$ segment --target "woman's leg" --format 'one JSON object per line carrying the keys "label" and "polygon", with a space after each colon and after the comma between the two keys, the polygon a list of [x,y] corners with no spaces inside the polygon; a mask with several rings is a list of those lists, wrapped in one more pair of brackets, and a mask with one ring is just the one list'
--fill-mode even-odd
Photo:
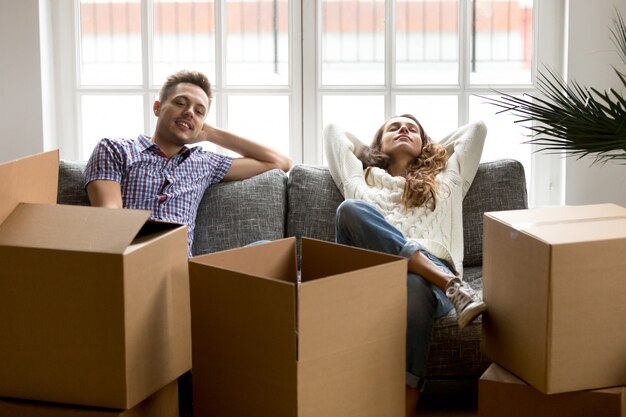
{"label": "woman's leg", "polygon": [[414,242],[408,241],[399,230],[387,222],[380,212],[369,203],[359,200],[347,199],[337,208],[336,239],[339,243],[402,256],[408,259],[408,270],[423,277],[445,291],[446,286],[455,276],[451,273],[446,273],[436,266],[428,257],[424,256],[419,245]]}
{"label": "woman's leg", "polygon": [[[440,289],[415,273],[409,272],[407,276],[407,348],[406,352],[407,372],[406,405],[407,416],[413,416],[420,392],[424,385],[426,364],[434,320],[449,311],[453,307]],[[428,254],[422,254],[419,246],[413,242],[408,242],[400,231],[388,223],[378,211],[368,203],[358,200],[347,200],[337,209],[337,242],[349,245],[412,258],[416,253],[423,257],[424,263],[437,270],[443,275],[451,274],[449,270],[442,262]]]}
{"label": "woman's leg", "polygon": [[389,224],[379,211],[370,204],[361,200],[348,199],[341,203],[337,209],[336,222],[336,239],[337,243],[378,251],[395,255],[399,255],[402,250],[407,243],[406,239],[398,229]]}
{"label": "woman's leg", "polygon": [[399,230],[391,225],[374,206],[364,201],[348,199],[344,201],[337,209],[336,237],[338,243],[345,244],[402,256],[408,259],[408,271],[419,275],[445,293],[452,301],[457,314],[459,326],[463,328],[487,309],[486,305],[470,287],[455,276],[448,268],[444,270],[435,265],[427,252],[423,251],[417,242],[408,241]]}

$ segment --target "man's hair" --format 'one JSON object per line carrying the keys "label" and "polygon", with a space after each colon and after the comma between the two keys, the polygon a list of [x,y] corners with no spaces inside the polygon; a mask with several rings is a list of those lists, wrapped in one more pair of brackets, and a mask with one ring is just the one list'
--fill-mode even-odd
{"label": "man's hair", "polygon": [[206,94],[210,101],[212,97],[211,85],[207,77],[200,72],[196,71],[181,70],[171,75],[167,78],[165,83],[160,90],[159,101],[164,102],[171,94],[173,89],[180,83],[188,83],[193,84],[201,88]]}

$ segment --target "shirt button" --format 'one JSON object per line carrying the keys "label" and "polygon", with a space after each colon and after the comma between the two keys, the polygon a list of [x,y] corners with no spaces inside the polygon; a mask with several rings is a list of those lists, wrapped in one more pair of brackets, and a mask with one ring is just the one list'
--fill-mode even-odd
{"label": "shirt button", "polygon": [[167,199],[167,195],[161,195],[159,198],[159,202],[160,204],[165,202]]}

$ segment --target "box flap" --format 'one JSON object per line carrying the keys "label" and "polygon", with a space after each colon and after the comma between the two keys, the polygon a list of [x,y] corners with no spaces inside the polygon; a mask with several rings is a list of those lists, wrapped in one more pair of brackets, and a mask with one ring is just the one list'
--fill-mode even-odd
{"label": "box flap", "polygon": [[296,250],[296,239],[292,237],[268,242],[199,256],[192,258],[194,262],[205,265],[209,265],[240,273],[294,283],[296,283],[297,273]]}
{"label": "box flap", "polygon": [[[242,273],[217,264],[235,261],[237,253],[242,254],[239,265],[249,264],[248,250],[259,248],[247,247],[236,250],[220,252],[191,259],[189,263],[191,308],[194,391],[203,393],[194,398],[194,410],[201,410],[202,415],[229,416],[240,415],[295,416],[296,404],[296,309],[295,284],[259,276],[253,273]],[[245,402],[241,397],[241,392],[246,392]]]}
{"label": "box flap", "polygon": [[514,375],[497,364],[493,362],[482,375],[480,378],[480,381],[490,381],[511,384],[526,385],[526,383]]}
{"label": "box flap", "polygon": [[486,213],[486,215],[510,226],[511,230],[511,239],[515,239],[518,233],[526,233],[546,243],[553,245],[616,239],[626,237],[626,208],[613,204],[598,204],[593,205],[553,207],[503,212]]}
{"label": "box flap", "polygon": [[20,202],[50,204],[55,204],[57,197],[59,152],[56,150],[0,164],[0,211],[0,224],[4,221]]}
{"label": "box flap", "polygon": [[[405,259],[402,257],[383,253],[315,239],[302,237],[302,281],[304,282],[313,280],[318,278],[330,276]],[[334,262],[328,262],[329,259],[338,260]]]}
{"label": "box flap", "polygon": [[485,215],[499,220],[516,228],[523,228],[534,225],[561,222],[569,222],[577,220],[593,218],[623,217],[626,216],[626,208],[620,206],[615,204],[597,204],[593,205],[567,206],[558,206],[527,209],[484,213]]}
{"label": "box flap", "polygon": [[86,252],[113,253],[122,253],[133,240],[149,217],[150,212],[141,210],[113,209],[78,206],[60,205],[28,204],[21,203],[17,207],[0,226],[0,245]]}
{"label": "box flap", "polygon": [[299,359],[305,359],[325,355],[332,351],[342,351],[366,344],[400,335],[404,336],[406,329],[406,259],[362,249],[310,239],[302,238],[302,283],[299,296]]}
{"label": "box flap", "polygon": [[138,232],[130,245],[126,248],[125,255],[135,250],[139,250],[147,245],[151,245],[154,241],[154,239],[164,236],[171,232],[175,231],[179,229],[183,230],[185,253],[187,253],[187,226],[181,224],[163,221],[160,220],[148,219]]}

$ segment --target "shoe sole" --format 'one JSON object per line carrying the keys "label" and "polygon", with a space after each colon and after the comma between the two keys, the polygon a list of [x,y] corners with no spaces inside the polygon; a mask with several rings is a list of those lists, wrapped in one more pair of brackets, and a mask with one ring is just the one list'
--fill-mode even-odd
{"label": "shoe sole", "polygon": [[461,329],[465,327],[469,324],[481,314],[487,310],[487,305],[483,302],[479,303],[475,303],[471,304],[465,309],[464,308],[463,314],[458,317],[458,324]]}

